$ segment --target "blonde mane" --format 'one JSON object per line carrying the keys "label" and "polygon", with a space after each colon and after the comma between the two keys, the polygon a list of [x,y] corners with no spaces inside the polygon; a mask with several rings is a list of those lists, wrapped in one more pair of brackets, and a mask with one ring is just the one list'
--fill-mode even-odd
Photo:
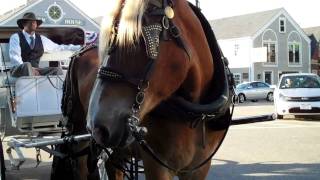
{"label": "blonde mane", "polygon": [[[106,0],[107,10],[106,9],[107,14],[105,15],[101,24],[99,43],[99,49],[100,59],[104,59],[107,52],[109,48],[109,42],[113,35],[113,31],[115,18],[120,17],[116,43],[121,46],[132,44],[138,40],[141,34],[142,22],[142,17],[149,0]],[[122,4],[123,6],[122,11],[121,8]]]}

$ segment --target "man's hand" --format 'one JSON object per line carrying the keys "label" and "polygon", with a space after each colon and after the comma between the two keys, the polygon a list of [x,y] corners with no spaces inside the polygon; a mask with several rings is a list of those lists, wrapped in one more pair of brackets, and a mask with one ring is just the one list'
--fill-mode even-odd
{"label": "man's hand", "polygon": [[40,74],[37,68],[32,68],[33,76],[40,76]]}

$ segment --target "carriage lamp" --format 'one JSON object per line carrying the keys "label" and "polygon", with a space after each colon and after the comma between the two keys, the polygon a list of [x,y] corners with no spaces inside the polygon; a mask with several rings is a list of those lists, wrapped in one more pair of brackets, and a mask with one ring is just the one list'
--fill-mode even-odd
{"label": "carriage lamp", "polygon": [[257,77],[257,79],[261,79],[261,74],[258,74]]}

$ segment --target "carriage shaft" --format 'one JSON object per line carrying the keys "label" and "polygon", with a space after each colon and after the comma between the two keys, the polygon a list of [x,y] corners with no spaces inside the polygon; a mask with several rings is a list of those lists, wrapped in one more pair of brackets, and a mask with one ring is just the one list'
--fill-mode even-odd
{"label": "carriage shaft", "polygon": [[25,143],[14,138],[12,138],[10,142],[7,144],[12,147],[16,147],[33,148],[42,147],[52,145],[57,145],[67,143],[77,142],[89,140],[91,139],[91,134],[83,134],[85,135],[80,135],[69,137],[62,138],[51,140],[36,142],[38,140],[33,140],[34,142]]}

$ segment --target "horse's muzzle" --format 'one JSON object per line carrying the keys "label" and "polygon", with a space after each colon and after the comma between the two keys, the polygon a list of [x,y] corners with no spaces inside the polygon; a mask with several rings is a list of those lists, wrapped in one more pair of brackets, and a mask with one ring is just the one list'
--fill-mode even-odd
{"label": "horse's muzzle", "polygon": [[117,126],[119,127],[109,127],[103,124],[99,124],[95,123],[91,124],[88,126],[88,130],[92,135],[92,136],[97,143],[101,146],[105,148],[123,148],[128,146],[133,143],[135,139],[129,125],[126,120],[122,120],[127,122],[124,123],[120,123],[122,124]]}

